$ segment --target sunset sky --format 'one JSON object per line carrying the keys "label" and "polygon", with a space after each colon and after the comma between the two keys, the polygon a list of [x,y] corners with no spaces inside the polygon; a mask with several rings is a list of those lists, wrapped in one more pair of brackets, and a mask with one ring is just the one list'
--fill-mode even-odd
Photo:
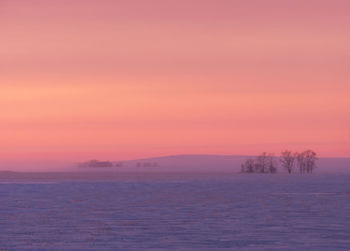
{"label": "sunset sky", "polygon": [[322,156],[350,156],[350,1],[344,0],[153,0],[0,0],[0,170],[4,163],[26,161],[31,162],[68,160],[75,161],[93,158],[114,160],[175,154],[258,154],[263,151],[279,153],[283,149],[300,150],[312,148]]}

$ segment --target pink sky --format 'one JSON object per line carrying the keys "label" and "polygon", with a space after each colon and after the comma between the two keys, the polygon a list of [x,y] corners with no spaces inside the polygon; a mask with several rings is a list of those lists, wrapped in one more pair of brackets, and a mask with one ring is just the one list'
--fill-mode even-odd
{"label": "pink sky", "polygon": [[321,156],[350,156],[350,48],[350,1],[342,0],[284,0],[265,1],[251,0],[232,1],[226,0],[127,0],[123,1],[101,0],[0,0],[0,119],[0,158],[4,161],[28,161],[96,158],[123,159],[172,154],[210,153],[217,154],[257,154],[263,151],[279,152],[284,149],[301,150],[312,147]]}

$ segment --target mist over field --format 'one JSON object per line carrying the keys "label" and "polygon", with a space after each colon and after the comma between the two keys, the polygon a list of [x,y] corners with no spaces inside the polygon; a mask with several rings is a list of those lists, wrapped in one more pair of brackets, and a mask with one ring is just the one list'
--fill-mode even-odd
{"label": "mist over field", "polygon": [[[129,160],[120,160],[116,161],[110,160],[113,166],[107,167],[79,167],[78,161],[74,162],[70,160],[55,161],[27,162],[23,160],[16,162],[0,162],[0,171],[33,172],[144,172],[230,172],[241,172],[241,166],[245,160],[254,156],[219,155],[218,155],[174,155],[167,156]],[[345,173],[350,172],[350,158],[321,158],[316,161],[317,167],[314,173]],[[287,173],[285,169],[280,165],[278,155],[275,158],[278,168],[277,173]],[[296,168],[293,173],[298,173]]]}

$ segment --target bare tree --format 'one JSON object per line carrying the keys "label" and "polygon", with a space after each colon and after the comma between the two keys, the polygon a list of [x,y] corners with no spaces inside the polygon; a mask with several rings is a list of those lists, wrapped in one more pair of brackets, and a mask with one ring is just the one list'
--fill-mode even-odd
{"label": "bare tree", "polygon": [[295,154],[288,150],[286,150],[281,153],[280,160],[282,167],[285,167],[283,168],[287,169],[288,173],[291,174],[293,170],[295,163],[296,158],[296,154]]}
{"label": "bare tree", "polygon": [[247,159],[241,166],[242,172],[251,173],[255,172],[254,171],[254,160],[252,159]]}
{"label": "bare tree", "polygon": [[296,158],[300,174],[304,174],[306,170],[305,167],[305,159],[304,152],[300,153],[296,153]]}
{"label": "bare tree", "polygon": [[307,174],[308,173],[312,173],[314,168],[316,168],[316,165],[317,155],[314,151],[310,150],[307,150],[303,152],[305,160],[305,165]]}
{"label": "bare tree", "polygon": [[263,173],[267,172],[268,166],[268,154],[265,152],[263,152],[259,157],[258,155],[256,162],[257,162],[256,164],[257,172]]}
{"label": "bare tree", "polygon": [[268,172],[271,173],[276,173],[277,171],[277,165],[276,163],[274,154],[269,154],[268,157],[267,161],[268,163]]}
{"label": "bare tree", "polygon": [[310,150],[306,150],[305,152],[299,153],[296,154],[297,158],[298,165],[300,173],[303,174],[308,173],[312,173],[314,168],[316,168],[316,165],[317,155],[314,151]]}

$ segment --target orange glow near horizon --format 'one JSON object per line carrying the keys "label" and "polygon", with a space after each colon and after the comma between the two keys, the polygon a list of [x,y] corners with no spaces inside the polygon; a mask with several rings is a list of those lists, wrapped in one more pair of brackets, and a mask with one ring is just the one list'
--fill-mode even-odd
{"label": "orange glow near horizon", "polygon": [[61,160],[77,161],[89,158],[104,158],[114,160],[177,154],[221,154],[254,155],[266,150],[277,153],[285,149],[300,150],[312,148],[322,156],[350,157],[350,70],[349,1],[303,1],[247,1],[179,0],[124,1],[96,0],[77,1],[1,0],[0,5],[0,97],[1,117],[0,132],[0,158],[6,162],[16,161]]}

